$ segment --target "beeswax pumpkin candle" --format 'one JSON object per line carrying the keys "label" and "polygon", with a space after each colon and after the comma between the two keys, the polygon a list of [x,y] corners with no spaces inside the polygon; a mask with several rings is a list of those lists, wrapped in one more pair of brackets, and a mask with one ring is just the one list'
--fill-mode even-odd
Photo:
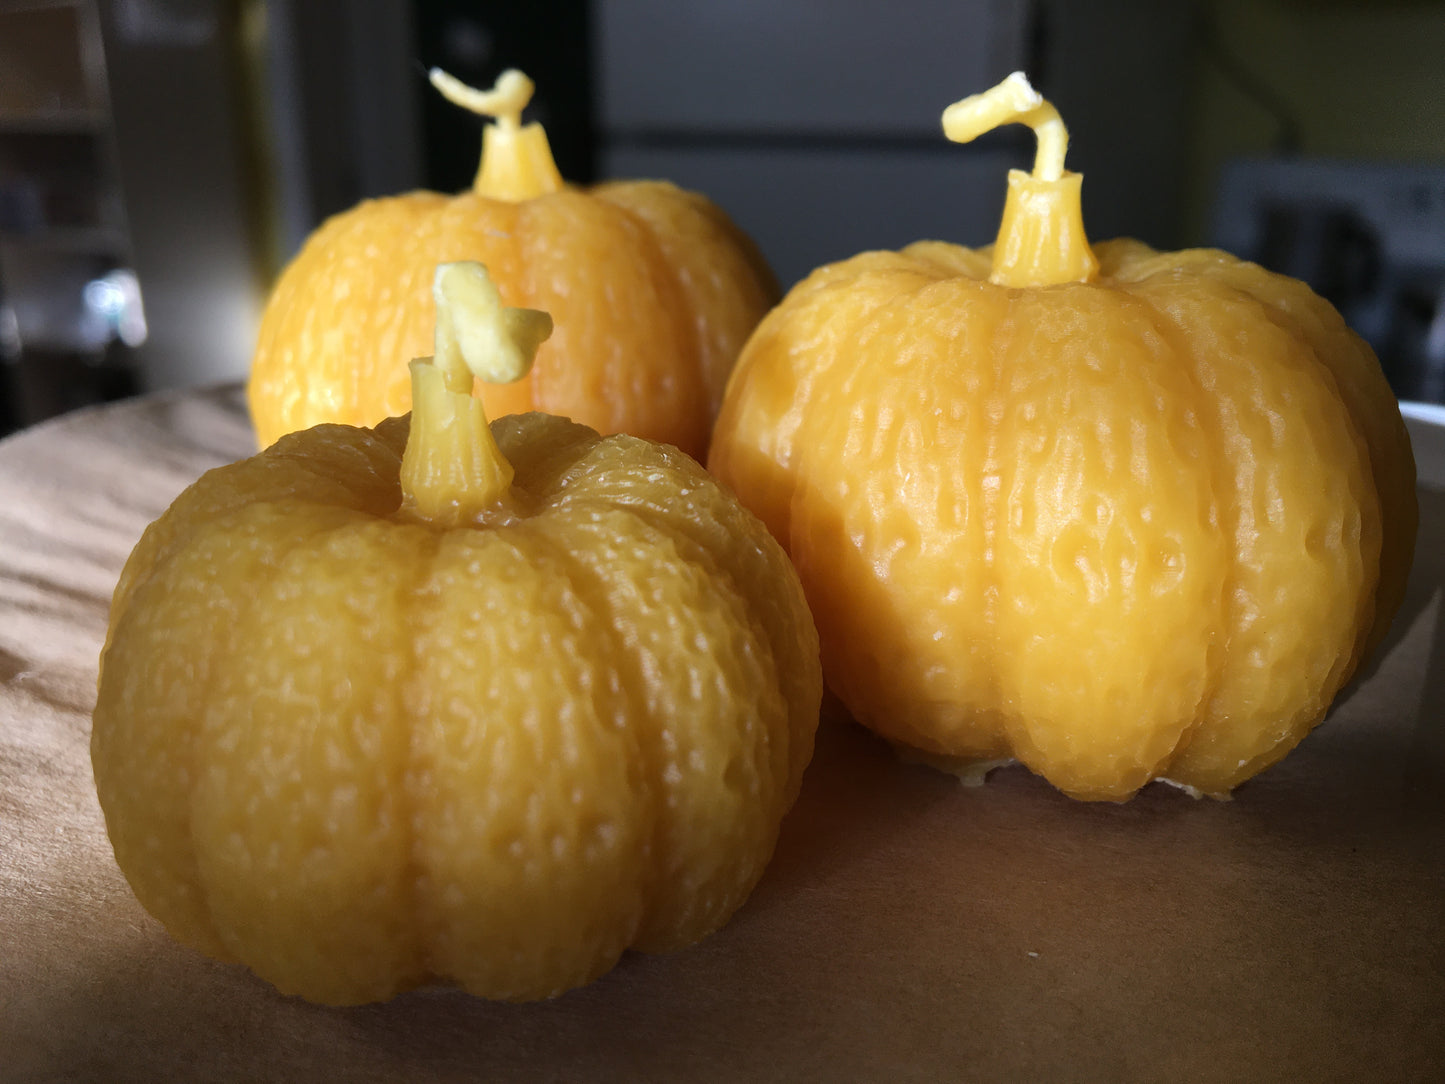
{"label": "beeswax pumpkin candle", "polygon": [[857,718],[914,756],[971,776],[1015,758],[1077,798],[1125,799],[1154,778],[1220,796],[1281,758],[1313,727],[1380,640],[1402,598],[1417,528],[1413,460],[1397,404],[1370,349],[1309,287],[1218,251],[1158,252],[1132,239],[1089,244],[1081,210],[1081,178],[1063,168],[1068,135],[1056,111],[1019,75],[944,112],[945,134],[964,142],[1002,123],[1025,122],[1039,134],[1033,173],[1012,171],[997,243],[977,251],[933,240],[823,266],[795,287],[749,339],[727,389],[708,462],[789,548],[815,612],[829,684]]}
{"label": "beeswax pumpkin candle", "polygon": [[471,381],[521,378],[552,323],[543,312],[508,309],[480,265],[445,266],[437,276],[436,355],[413,363],[415,412],[368,429],[328,424],[290,435],[251,459],[207,473],[147,530],[126,565],[114,597],[94,716],[92,755],[98,795],[118,863],[142,904],[180,940],[219,959],[242,962],[283,991],[335,1005],[377,1000],[428,982],[454,983],[477,995],[515,1000],[547,997],[602,975],[628,947],[658,952],[687,946],[725,924],[757,883],[810,758],[822,687],[816,635],[794,569],[764,527],[694,461],[673,448],[533,412],[488,423]]}
{"label": "beeswax pumpkin candle", "polygon": [[322,224],[282,273],[265,306],[248,387],[250,411],[262,448],[291,431],[328,421],[369,426],[410,408],[411,385],[404,360],[428,352],[434,320],[430,283],[437,264],[465,260],[484,262],[508,305],[547,310],[558,323],[527,376],[509,384],[479,384],[489,417],[538,409],[563,415],[607,433],[624,432],[674,444],[693,455],[704,455],[725,382],[743,341],[778,296],[777,283],[753,244],[712,201],[663,181],[612,181],[585,190],[563,182],[541,126],[520,121],[534,86],[521,72],[509,71],[488,91],[473,90],[440,71],[431,81],[450,101],[494,119],[484,129],[482,158],[472,189],[451,197],[424,191],[366,201]]}

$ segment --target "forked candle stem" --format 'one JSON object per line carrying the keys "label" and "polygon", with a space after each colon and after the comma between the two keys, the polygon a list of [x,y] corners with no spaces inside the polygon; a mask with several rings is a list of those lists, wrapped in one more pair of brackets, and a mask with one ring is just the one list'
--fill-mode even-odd
{"label": "forked candle stem", "polygon": [[474,379],[500,384],[523,378],[529,372],[537,350],[552,331],[552,319],[543,311],[505,307],[494,284],[480,263],[465,262],[439,265],[432,286],[436,303],[435,356],[411,361],[413,412],[401,468],[402,510],[413,519],[448,527],[476,521],[503,500],[511,486],[514,471],[493,438],[481,400],[471,394]]}

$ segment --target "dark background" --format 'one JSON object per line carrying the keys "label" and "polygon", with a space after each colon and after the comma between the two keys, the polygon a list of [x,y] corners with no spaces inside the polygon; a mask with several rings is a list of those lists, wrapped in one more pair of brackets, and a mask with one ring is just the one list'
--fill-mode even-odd
{"label": "dark background", "polygon": [[455,192],[472,182],[483,123],[430,91],[425,70],[436,64],[474,86],[488,86],[506,66],[524,69],[539,88],[526,118],[544,123],[563,176],[579,184],[611,176],[662,176],[707,193],[754,236],[786,285],[821,263],[930,236],[975,246],[992,240],[1008,167],[1029,165],[1032,137],[1018,126],[959,148],[940,135],[942,107],[1021,67],[1060,110],[1071,131],[1069,166],[1085,174],[1085,219],[1092,237],[1135,236],[1163,249],[1211,243],[1310,281],[1372,342],[1402,398],[1445,402],[1445,96],[1439,92],[1439,57],[1445,54],[1445,3],[1355,0],[1090,0],[914,0],[903,8],[858,0],[605,0],[516,3],[404,0],[0,0],[0,433],[84,404],[142,392],[245,379],[261,304],[280,269],[319,221],[366,198],[422,187]]}

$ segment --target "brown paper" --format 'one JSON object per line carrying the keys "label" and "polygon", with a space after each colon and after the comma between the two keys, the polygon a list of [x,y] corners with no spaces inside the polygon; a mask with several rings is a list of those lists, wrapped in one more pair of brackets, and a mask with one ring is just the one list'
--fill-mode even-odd
{"label": "brown paper", "polygon": [[1213,1081],[1445,1080],[1445,454],[1438,430],[1417,430],[1423,523],[1411,589],[1380,662],[1293,755],[1219,803],[1155,784],[1125,805],[1074,803],[1020,768],[1002,769],[975,790],[928,768],[900,764],[881,743],[832,711],[768,875],[734,921],[698,946],[666,957],[631,955],[599,982],[540,1005],[491,1004],[451,990],[422,990],[380,1005],[334,1011],[281,996],[240,967],[215,964],[175,944],[137,904],[114,863],[95,798],[87,748],[96,664],[112,585],[139,532],[202,470],[251,452],[252,438],[236,388],[149,398],[69,416],[0,443],[0,1081],[908,1080]]}

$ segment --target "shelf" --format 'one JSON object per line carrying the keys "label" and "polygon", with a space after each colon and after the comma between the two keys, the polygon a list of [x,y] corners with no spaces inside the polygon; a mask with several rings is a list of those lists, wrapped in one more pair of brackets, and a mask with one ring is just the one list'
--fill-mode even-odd
{"label": "shelf", "polygon": [[129,247],[126,233],[118,227],[98,226],[57,226],[34,232],[0,231],[0,246],[20,248],[41,249],[57,252],[74,253],[92,252],[119,256],[127,253]]}
{"label": "shelf", "polygon": [[82,108],[60,108],[56,109],[37,109],[24,112],[0,110],[0,134],[84,134],[105,135],[109,120],[102,111]]}

